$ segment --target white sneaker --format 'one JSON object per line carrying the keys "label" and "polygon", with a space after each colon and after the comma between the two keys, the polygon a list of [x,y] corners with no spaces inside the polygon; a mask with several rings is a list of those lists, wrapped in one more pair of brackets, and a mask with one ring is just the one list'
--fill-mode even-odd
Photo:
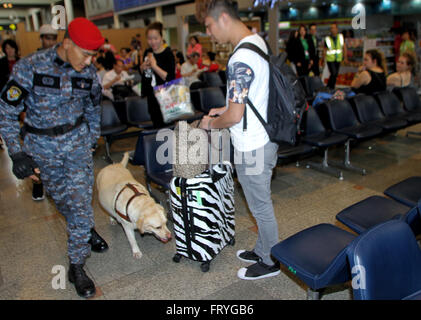
{"label": "white sneaker", "polygon": [[255,280],[262,279],[279,275],[280,273],[280,268],[278,264],[272,265],[274,266],[269,266],[264,263],[260,261],[258,261],[258,262],[245,268],[241,268],[238,272],[237,275],[240,279],[247,280]]}

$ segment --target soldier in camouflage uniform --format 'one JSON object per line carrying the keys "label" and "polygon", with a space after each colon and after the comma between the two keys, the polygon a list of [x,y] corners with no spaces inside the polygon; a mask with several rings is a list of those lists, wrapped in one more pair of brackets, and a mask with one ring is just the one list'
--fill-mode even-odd
{"label": "soldier in camouflage uniform", "polygon": [[[78,294],[84,297],[92,297],[95,293],[95,285],[82,268],[91,251],[102,252],[108,248],[107,244],[94,230],[94,218],[92,204],[92,191],[94,180],[92,152],[100,135],[100,109],[101,89],[95,69],[91,62],[93,56],[104,41],[98,28],[85,18],[77,18],[70,23],[65,38],[62,43],[44,51],[40,51],[20,60],[15,66],[8,82],[0,96],[0,132],[8,147],[8,151],[13,163],[13,172],[20,180],[29,177],[36,181],[38,173],[61,214],[66,218],[68,237],[68,254],[70,262],[69,275],[70,282],[74,283]],[[22,147],[19,141],[19,129],[18,115],[24,108],[24,103],[27,107],[25,122],[26,135]]]}

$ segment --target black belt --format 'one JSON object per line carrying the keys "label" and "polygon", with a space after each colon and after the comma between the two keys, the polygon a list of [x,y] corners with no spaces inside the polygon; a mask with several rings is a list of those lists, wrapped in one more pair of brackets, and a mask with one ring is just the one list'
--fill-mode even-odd
{"label": "black belt", "polygon": [[66,124],[50,128],[41,129],[29,126],[30,125],[25,124],[25,129],[27,133],[29,133],[41,135],[56,136],[62,135],[80,126],[84,121],[84,117],[80,116],[76,121],[74,125],[70,124]]}

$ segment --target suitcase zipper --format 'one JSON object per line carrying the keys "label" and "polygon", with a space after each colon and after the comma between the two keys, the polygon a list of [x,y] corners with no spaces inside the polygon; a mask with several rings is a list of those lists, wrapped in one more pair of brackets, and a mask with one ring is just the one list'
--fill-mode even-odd
{"label": "suitcase zipper", "polygon": [[185,178],[181,178],[180,184],[181,192],[182,212],[184,224],[185,234],[186,245],[187,249],[187,253],[190,259],[193,259],[193,255],[191,243],[193,237],[192,236],[193,232],[192,231],[192,215],[188,210],[186,183],[186,179]]}

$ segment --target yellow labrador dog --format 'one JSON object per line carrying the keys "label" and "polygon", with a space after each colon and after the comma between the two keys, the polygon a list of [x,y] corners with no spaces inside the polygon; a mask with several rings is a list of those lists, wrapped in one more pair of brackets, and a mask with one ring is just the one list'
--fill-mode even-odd
{"label": "yellow labrador dog", "polygon": [[140,259],[142,255],[135,239],[134,231],[137,227],[141,234],[147,233],[151,233],[164,243],[168,242],[171,238],[171,234],[166,225],[167,219],[163,207],[155,202],[143,185],[136,181],[132,175],[126,167],[130,155],[126,152],[121,162],[116,164],[109,165],[101,170],[98,174],[96,182],[99,196],[99,201],[102,206],[111,216],[111,221],[114,225],[118,221],[123,227],[132,249],[134,258]]}

